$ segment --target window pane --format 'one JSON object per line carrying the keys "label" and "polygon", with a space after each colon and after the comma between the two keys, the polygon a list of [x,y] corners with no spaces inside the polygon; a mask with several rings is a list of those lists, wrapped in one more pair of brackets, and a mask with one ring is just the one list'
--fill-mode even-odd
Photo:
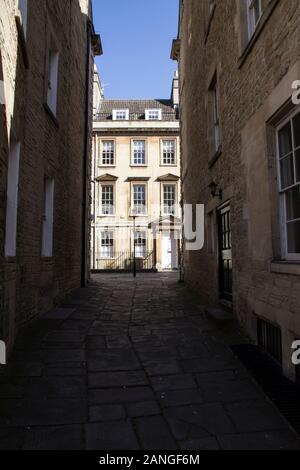
{"label": "window pane", "polygon": [[144,165],[146,161],[145,158],[145,141],[134,141],[134,164],[137,165]]}
{"label": "window pane", "polygon": [[300,253],[300,221],[295,221],[297,222],[289,222],[287,225],[287,229],[288,249],[288,253],[295,254],[296,254]]}
{"label": "window pane", "polygon": [[145,214],[146,212],[146,201],[145,196],[146,192],[145,190],[145,186],[141,185],[135,185],[134,188],[134,200],[133,202],[134,206],[134,210],[137,215]]}
{"label": "window pane", "polygon": [[280,158],[286,155],[292,151],[292,144],[291,127],[291,123],[289,122],[288,124],[279,131],[279,154]]}
{"label": "window pane", "polygon": [[293,120],[293,126],[294,138],[294,142],[295,148],[300,147],[300,113],[298,113]]}
{"label": "window pane", "polygon": [[286,207],[287,221],[290,221],[296,219],[300,219],[300,185],[291,189],[286,192]]}
{"label": "window pane", "polygon": [[293,160],[293,156],[291,153],[291,155],[284,158],[280,160],[281,180],[281,185],[282,189],[283,189],[294,184],[294,169]]}

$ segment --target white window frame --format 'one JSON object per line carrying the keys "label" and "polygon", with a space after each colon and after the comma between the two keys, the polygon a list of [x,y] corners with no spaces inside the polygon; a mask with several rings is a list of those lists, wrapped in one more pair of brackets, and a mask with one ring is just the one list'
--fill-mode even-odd
{"label": "white window frame", "polygon": [[17,0],[17,7],[19,12],[20,20],[21,18],[21,23],[24,35],[25,40],[27,35],[27,31],[28,11],[28,0]]}
{"label": "white window frame", "polygon": [[[145,112],[145,117],[147,121],[161,121],[162,119],[162,110],[158,108],[153,108],[151,109],[146,109]],[[155,117],[156,116],[158,117]]]}
{"label": "white window frame", "polygon": [[[147,162],[147,141],[148,140],[144,139],[135,138],[131,140],[131,149],[132,147],[131,154],[131,166],[144,167],[146,167],[148,163]],[[135,163],[135,143],[138,142],[144,142],[144,163]]]}
{"label": "white window frame", "polygon": [[[101,139],[100,142],[99,146],[100,148],[99,162],[99,166],[104,167],[115,167],[116,165],[116,141],[113,139]],[[113,163],[104,163],[104,144],[110,142],[113,144],[113,151],[112,149],[113,157]]]}
{"label": "white window frame", "polygon": [[53,236],[54,214],[54,179],[50,178],[45,178],[44,183],[44,189],[43,212],[42,240],[42,257],[53,257]]}
{"label": "white window frame", "polygon": [[[246,0],[247,2],[247,8],[248,28],[248,39],[250,40],[254,34],[259,23],[260,19],[262,15],[262,0]],[[255,21],[255,10],[254,6],[256,2],[258,2],[259,8],[259,17],[257,21]]]}
{"label": "white window frame", "polygon": [[[100,208],[100,216],[103,217],[114,217],[115,215],[115,184],[112,182],[101,182],[100,185],[100,192],[99,196]],[[103,211],[103,198],[102,200],[103,194],[103,189],[108,187],[111,187],[112,189],[112,203],[113,201],[112,208],[112,213],[108,214],[105,214]]]}
{"label": "white window frame", "polygon": [[6,213],[5,245],[5,257],[16,257],[17,234],[18,202],[19,176],[20,152],[20,142],[15,143],[11,143],[8,157],[7,190]]}
{"label": "white window frame", "polygon": [[[113,230],[109,229],[105,230],[101,230],[100,235],[100,239],[99,241],[100,247],[99,251],[100,259],[105,259],[109,260],[110,259],[114,259],[115,255],[115,235]],[[111,242],[112,240],[112,244],[103,244],[103,240],[104,242],[105,240]],[[108,237],[105,239],[103,235],[108,233]]]}
{"label": "white window frame", "polygon": [[[147,202],[148,195],[148,191],[147,184],[144,182],[139,182],[137,181],[132,183],[131,192],[131,214],[138,217],[147,217],[148,213],[148,200]],[[135,187],[139,187],[137,186],[144,187],[145,191],[145,198],[144,196],[145,202],[145,211],[144,213],[140,213],[136,211],[135,203],[134,199],[135,191]]]}
{"label": "white window frame", "polygon": [[[293,130],[292,121],[295,116],[299,114],[299,110],[297,110],[293,113],[278,126],[276,130],[276,143],[278,184],[278,188],[280,201],[280,219],[281,241],[281,246],[282,258],[288,261],[300,261],[300,253],[289,253],[288,250],[287,218],[286,205],[286,196],[287,192],[295,187],[300,187],[300,182],[296,182],[296,165],[295,152],[300,150],[300,147],[295,148],[294,134]],[[292,133],[292,149],[294,172],[294,184],[293,184],[282,189],[281,184],[281,175],[280,160],[285,157],[280,158],[279,143],[279,133],[289,122],[291,123]],[[288,222],[298,221],[299,219],[295,219]]]}
{"label": "white window frame", "polygon": [[[129,119],[129,109],[114,109],[112,113],[113,120],[116,121],[128,121]],[[119,116],[121,115],[125,116],[123,117]]]}
{"label": "white window frame", "polygon": [[[169,139],[165,138],[167,139],[161,139],[161,160],[160,165],[163,166],[177,166],[177,143],[176,139]],[[174,162],[172,163],[168,163],[164,162],[164,153],[165,151],[164,144],[168,142],[172,142],[174,145]]]}
{"label": "white window frame", "polygon": [[[165,216],[176,216],[178,211],[177,210],[177,184],[172,182],[166,182],[162,184],[162,214]],[[165,210],[166,206],[165,201],[165,188],[167,187],[173,187],[174,189],[174,199],[173,212],[167,211]],[[167,206],[170,207],[172,206]]]}
{"label": "white window frame", "polygon": [[[148,242],[147,231],[141,228],[140,228],[135,231],[134,235],[135,251],[135,257],[141,259],[145,259],[147,255],[147,244]],[[143,240],[143,243],[137,243],[141,240]]]}

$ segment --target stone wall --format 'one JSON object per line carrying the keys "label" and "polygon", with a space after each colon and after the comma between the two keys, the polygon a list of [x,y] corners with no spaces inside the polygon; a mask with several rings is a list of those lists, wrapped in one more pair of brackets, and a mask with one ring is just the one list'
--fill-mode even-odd
{"label": "stone wall", "polygon": [[[6,88],[7,105],[6,114],[11,117],[6,122],[6,128],[0,130],[21,143],[18,204],[17,256],[13,258],[4,260],[4,232],[0,237],[0,272],[5,272],[5,282],[1,284],[3,296],[3,331],[2,336],[11,348],[17,331],[23,324],[49,309],[73,290],[80,286],[81,278],[83,184],[84,180],[83,167],[85,134],[87,27],[89,0],[67,2],[63,0],[52,2],[32,0],[28,3],[28,17],[25,53],[17,33],[15,17],[16,1],[1,0],[1,12],[5,11],[7,21],[0,31],[2,62],[4,82],[9,84]],[[45,84],[48,44],[50,29],[54,35],[60,51],[58,79],[57,114],[55,119],[45,107]],[[44,259],[41,255],[41,240],[43,216],[44,177],[54,178],[54,210],[53,257]],[[6,180],[7,150],[1,148],[1,183]],[[5,221],[6,189],[4,184],[1,194],[0,220]],[[91,86],[93,64],[91,59]],[[28,57],[28,65],[26,68],[26,52]]]}
{"label": "stone wall", "polygon": [[[299,25],[300,5],[297,0],[283,1],[265,0],[261,26],[250,43],[243,42],[245,34],[241,11],[244,0],[217,1],[210,19],[207,9],[208,1],[184,0],[182,4],[181,19],[180,81],[182,132],[182,170],[184,199],[186,203],[204,203],[206,207],[206,226],[210,213],[214,221],[214,250],[206,237],[206,245],[201,252],[185,252],[185,280],[195,289],[205,304],[215,305],[219,303],[217,230],[216,211],[221,203],[230,201],[232,221],[233,267],[233,309],[253,339],[257,340],[256,317],[260,316],[281,327],[283,339],[283,365],[285,373],[293,377],[294,369],[290,360],[291,342],[296,337],[300,337],[299,284],[300,266],[283,265],[274,261],[280,259],[279,240],[279,223],[276,163],[276,150],[274,146],[275,125],[271,117],[290,100],[292,81],[300,78]],[[211,152],[211,131],[209,87],[215,73],[217,77],[221,124],[222,153],[213,160]],[[223,201],[211,197],[208,186],[214,180],[223,190]]]}

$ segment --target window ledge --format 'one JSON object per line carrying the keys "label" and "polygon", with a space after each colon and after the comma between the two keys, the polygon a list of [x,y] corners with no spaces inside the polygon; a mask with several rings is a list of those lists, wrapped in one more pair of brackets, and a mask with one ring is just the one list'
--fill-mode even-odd
{"label": "window ledge", "polygon": [[220,157],[222,154],[222,145],[220,145],[218,149],[213,156],[209,159],[208,163],[208,167],[210,168],[214,166],[214,165]]}
{"label": "window ledge", "polygon": [[145,168],[149,166],[146,164],[130,164],[130,167],[140,167]]}
{"label": "window ledge", "polygon": [[299,275],[300,277],[300,260],[298,261],[283,261],[275,260],[277,261],[272,261],[270,264],[270,271],[274,273],[285,274],[295,275]]}
{"label": "window ledge", "polygon": [[116,168],[116,165],[108,165],[98,164],[98,167],[103,168]]}
{"label": "window ledge", "polygon": [[57,128],[59,128],[59,124],[57,118],[54,114],[50,108],[47,103],[44,103],[44,107],[47,113],[50,117]]}
{"label": "window ledge", "polygon": [[263,13],[255,31],[251,38],[250,38],[241,55],[238,60],[238,68],[240,69],[246,60],[251,51],[259,37],[264,27],[271,15],[276,6],[279,2],[279,0],[271,0],[270,2]]}

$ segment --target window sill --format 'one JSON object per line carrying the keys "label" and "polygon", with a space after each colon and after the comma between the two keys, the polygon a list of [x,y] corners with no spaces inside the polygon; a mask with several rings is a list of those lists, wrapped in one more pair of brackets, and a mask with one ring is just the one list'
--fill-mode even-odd
{"label": "window sill", "polygon": [[300,260],[298,261],[272,261],[270,264],[270,272],[281,274],[298,275],[300,276]]}
{"label": "window sill", "polygon": [[116,167],[115,163],[114,165],[110,165],[98,164],[98,167],[103,168],[116,168]]}
{"label": "window sill", "polygon": [[59,128],[59,124],[57,118],[54,114],[50,108],[47,103],[44,103],[44,107],[47,113],[50,117],[57,128]]}
{"label": "window sill", "polygon": [[146,164],[130,164],[130,167],[140,167],[145,168],[149,166]]}
{"label": "window sill", "polygon": [[5,258],[5,262],[9,264],[13,264],[17,262],[17,256],[6,256]]}
{"label": "window sill", "polygon": [[264,27],[274,10],[276,6],[279,2],[279,0],[271,0],[267,7],[263,13],[254,33],[246,45],[241,55],[238,60],[238,68],[240,69],[246,60],[251,51],[259,37]]}
{"label": "window sill", "polygon": [[222,154],[222,145],[220,145],[218,149],[213,156],[209,159],[208,163],[208,167],[211,168],[212,168],[217,161],[220,157]]}
{"label": "window sill", "polygon": [[110,215],[106,214],[101,214],[97,217],[100,218],[114,218],[117,216],[114,214],[108,214]]}
{"label": "window sill", "polygon": [[18,16],[15,17],[16,22],[17,30],[21,48],[24,65],[26,69],[29,69],[29,63],[27,47],[26,39],[21,21],[20,17]]}
{"label": "window sill", "polygon": [[178,166],[177,163],[167,164],[162,163],[161,162],[160,167],[176,167]]}

